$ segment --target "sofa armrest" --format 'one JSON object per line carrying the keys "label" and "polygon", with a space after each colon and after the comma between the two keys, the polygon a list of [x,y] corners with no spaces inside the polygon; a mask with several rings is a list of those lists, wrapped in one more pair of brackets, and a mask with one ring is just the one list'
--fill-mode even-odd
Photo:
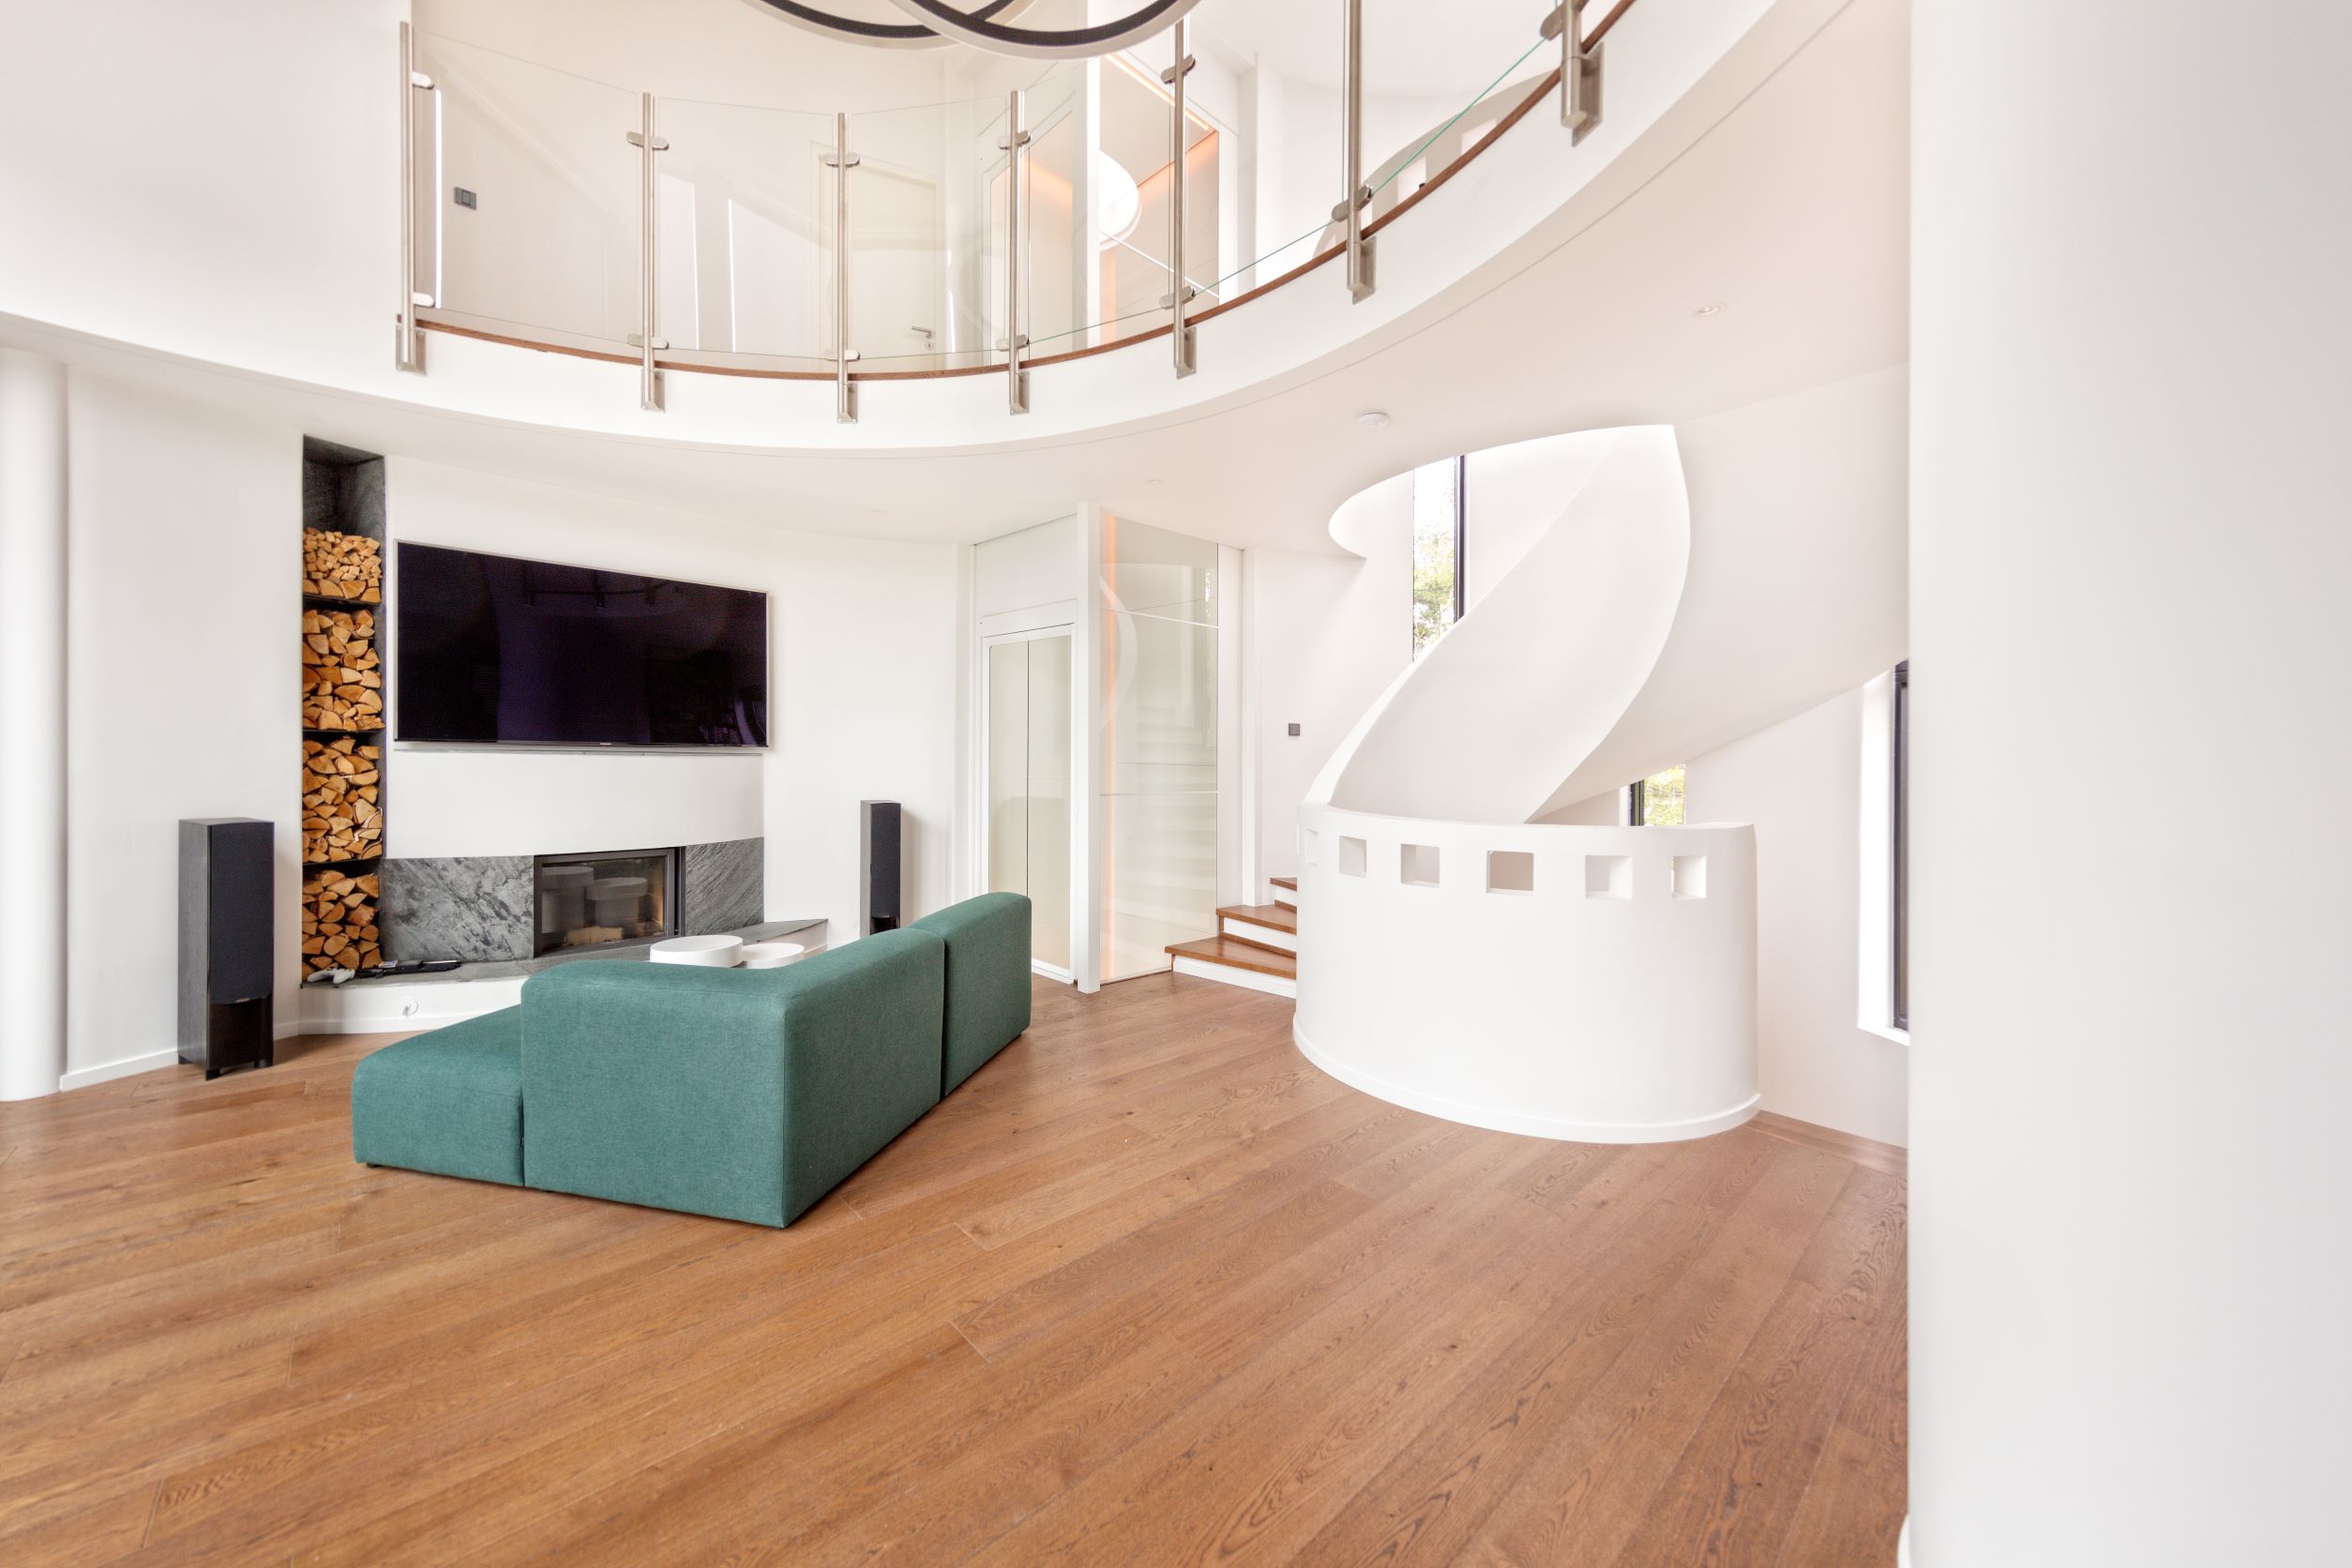
{"label": "sofa armrest", "polygon": [[782,970],[749,972],[622,961],[572,961],[532,977],[523,990],[524,1167],[528,1185],[777,1226],[787,1224],[938,1101],[944,946],[928,933],[897,932],[868,939]]}

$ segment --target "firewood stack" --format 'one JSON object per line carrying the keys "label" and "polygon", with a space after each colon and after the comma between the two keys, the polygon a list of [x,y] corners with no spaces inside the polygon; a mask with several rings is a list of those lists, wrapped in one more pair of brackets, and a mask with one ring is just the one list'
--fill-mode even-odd
{"label": "firewood stack", "polygon": [[383,729],[382,676],[374,645],[375,612],[366,610],[352,611],[306,610],[303,616],[305,683],[303,728],[313,730],[370,731]]}
{"label": "firewood stack", "polygon": [[303,934],[301,949],[306,972],[339,968],[363,970],[382,963],[376,919],[380,878],[373,871],[355,876],[327,869],[307,880],[303,889]]}
{"label": "firewood stack", "polygon": [[303,856],[305,864],[317,865],[375,857],[381,852],[384,827],[380,801],[380,750],[376,745],[359,745],[348,735],[329,743],[304,741]]}
{"label": "firewood stack", "polygon": [[304,532],[304,594],[337,597],[370,604],[380,603],[383,567],[381,543],[365,535],[305,527]]}

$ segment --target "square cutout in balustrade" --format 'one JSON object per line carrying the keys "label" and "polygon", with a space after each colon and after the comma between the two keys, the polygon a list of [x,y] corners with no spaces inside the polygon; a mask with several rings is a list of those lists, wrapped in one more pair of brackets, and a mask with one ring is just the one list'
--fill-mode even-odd
{"label": "square cutout in balustrade", "polygon": [[1302,867],[1313,867],[1319,864],[1319,836],[1316,831],[1301,828],[1299,832],[1298,844],[1298,858]]}
{"label": "square cutout in balustrade", "polygon": [[1495,851],[1487,853],[1487,892],[1492,893],[1531,893],[1534,889],[1534,856],[1530,852]]}
{"label": "square cutout in balustrade", "polygon": [[1680,855],[1672,857],[1670,879],[1671,897],[1678,899],[1697,899],[1706,897],[1706,857],[1702,855]]}
{"label": "square cutout in balustrade", "polygon": [[1630,899],[1633,895],[1632,861],[1630,856],[1604,855],[1586,855],[1584,859],[1586,895],[1591,898]]}
{"label": "square cutout in balustrade", "polygon": [[1342,836],[1338,841],[1339,853],[1337,869],[1341,875],[1359,878],[1366,876],[1367,855],[1365,839]]}
{"label": "square cutout in balustrade", "polygon": [[1436,887],[1440,880],[1440,850],[1433,846],[1404,844],[1400,850],[1400,881],[1409,885]]}

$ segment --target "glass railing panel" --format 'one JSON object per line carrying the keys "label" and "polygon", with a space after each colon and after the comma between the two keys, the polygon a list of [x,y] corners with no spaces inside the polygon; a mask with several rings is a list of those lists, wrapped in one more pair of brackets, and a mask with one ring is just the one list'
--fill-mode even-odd
{"label": "glass railing panel", "polygon": [[[942,369],[948,323],[947,215],[951,184],[960,184],[965,170],[960,148],[949,149],[947,106],[932,105],[851,114],[849,145],[858,161],[851,175],[849,206],[850,294],[849,345],[860,354],[857,369],[873,373]],[[833,209],[829,202],[821,215],[820,233],[826,247],[832,246]],[[834,302],[829,291],[824,301],[825,330],[832,331]]]}
{"label": "glass railing panel", "polygon": [[660,130],[671,145],[659,162],[659,335],[674,353],[743,354],[784,361],[779,369],[824,369],[831,348],[823,305],[832,282],[821,234],[832,199],[832,172],[822,159],[832,149],[835,119],[830,115],[666,98],[659,104]]}
{"label": "glass railing panel", "polygon": [[418,223],[417,286],[439,309],[537,339],[571,340],[625,353],[639,324],[640,153],[626,139],[641,124],[639,94],[438,36],[416,36],[416,68],[432,78],[438,90],[419,97],[418,184],[428,220]]}
{"label": "glass railing panel", "polygon": [[1490,69],[1476,69],[1477,81],[1465,96],[1458,93],[1446,101],[1440,116],[1393,147],[1388,137],[1375,140],[1367,113],[1365,181],[1374,192],[1366,221],[1375,221],[1457,161],[1530,95],[1560,60],[1560,46],[1530,27],[1524,40],[1506,34],[1493,42],[1497,49]]}

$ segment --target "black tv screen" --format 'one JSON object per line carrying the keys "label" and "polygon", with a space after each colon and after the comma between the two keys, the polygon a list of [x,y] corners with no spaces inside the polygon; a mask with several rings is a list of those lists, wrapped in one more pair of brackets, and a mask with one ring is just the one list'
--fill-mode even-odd
{"label": "black tv screen", "polygon": [[767,744],[767,604],[762,593],[402,542],[397,549],[395,671],[396,737],[403,741],[625,746],[761,746]]}

